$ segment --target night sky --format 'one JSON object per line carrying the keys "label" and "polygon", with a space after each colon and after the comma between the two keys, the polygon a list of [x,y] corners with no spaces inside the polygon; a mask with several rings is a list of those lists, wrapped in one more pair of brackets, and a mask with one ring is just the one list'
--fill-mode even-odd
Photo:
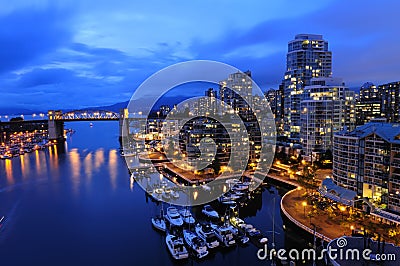
{"label": "night sky", "polygon": [[310,1],[306,0],[254,1],[213,0],[193,1],[124,1],[120,0],[106,1],[10,1],[0,0],[0,108],[22,108],[40,110],[55,108],[80,108],[88,106],[107,105],[128,100],[136,88],[151,74],[171,64],[196,59],[216,60],[232,65],[244,71],[250,69],[253,73],[253,78],[262,89],[276,88],[284,76],[287,44],[298,33],[322,34],[329,43],[330,49],[333,53],[333,74],[337,77],[342,77],[348,86],[355,88],[368,81],[378,84],[400,80],[400,32],[398,16],[400,1]]}

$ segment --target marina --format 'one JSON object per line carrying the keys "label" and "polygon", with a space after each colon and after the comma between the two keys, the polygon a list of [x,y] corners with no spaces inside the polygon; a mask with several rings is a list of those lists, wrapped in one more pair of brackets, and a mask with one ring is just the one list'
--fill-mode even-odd
{"label": "marina", "polygon": [[[120,265],[176,265],[177,261],[171,254],[167,245],[167,234],[174,234],[174,230],[178,231],[176,237],[181,238],[183,245],[190,254],[179,265],[247,265],[267,265],[271,263],[257,259],[258,246],[254,245],[251,236],[246,244],[241,244],[239,237],[233,237],[235,244],[227,248],[218,240],[218,247],[212,248],[212,240],[205,240],[209,254],[199,260],[192,252],[183,239],[183,229],[189,229],[187,223],[170,231],[168,222],[165,222],[165,230],[162,222],[169,204],[156,199],[139,185],[135,178],[141,179],[144,184],[149,180],[149,188],[157,189],[150,181],[156,177],[160,194],[156,198],[162,198],[163,185],[169,187],[173,183],[163,176],[161,181],[158,172],[137,173],[132,179],[124,159],[118,152],[118,130],[113,126],[115,122],[98,122],[91,128],[87,122],[75,122],[65,125],[72,128],[77,132],[68,138],[63,146],[53,145],[46,149],[33,153],[26,153],[10,160],[1,160],[0,175],[6,177],[0,180],[0,216],[5,216],[0,235],[0,255],[5,265],[49,264],[66,265],[73,265],[78,258],[86,257],[95,264]],[[268,239],[268,246],[273,243],[272,218],[275,209],[275,246],[280,247],[306,247],[310,241],[309,236],[299,237],[299,229],[286,225],[285,230],[279,207],[279,198],[289,190],[276,185],[268,187],[264,186],[250,193],[240,191],[245,194],[234,202],[241,208],[236,216],[257,229]],[[207,224],[208,219],[202,212],[204,206],[194,206],[188,209],[196,221],[189,228],[196,235],[196,224]],[[233,213],[232,204],[221,203],[217,199],[209,204],[220,217]],[[132,165],[141,166],[136,155],[132,160]],[[218,238],[210,224],[212,235],[209,239]],[[180,240],[170,247],[180,249]],[[55,256],[46,256],[39,250],[45,250]],[[69,250],[72,255],[65,257],[64,250]],[[64,257],[63,262],[53,259],[57,257]],[[206,185],[201,185],[205,192],[209,189]],[[36,244],[36,239],[41,239],[40,247]],[[178,210],[186,209],[180,206],[173,206]],[[180,197],[186,196],[178,190]],[[230,224],[235,228],[232,218]],[[157,219],[153,225],[152,218]],[[22,252],[26,256],[19,256]]]}

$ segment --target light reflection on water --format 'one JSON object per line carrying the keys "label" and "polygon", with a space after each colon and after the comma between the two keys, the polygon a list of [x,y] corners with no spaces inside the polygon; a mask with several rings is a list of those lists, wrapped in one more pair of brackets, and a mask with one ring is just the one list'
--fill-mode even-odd
{"label": "light reflection on water", "polygon": [[91,152],[87,154],[84,160],[84,167],[85,175],[87,179],[87,184],[90,185],[92,177],[93,169],[92,154]]}
{"label": "light reflection on water", "polygon": [[100,148],[95,151],[95,159],[94,170],[98,171],[100,167],[104,162],[104,152],[103,148]]}
{"label": "light reflection on water", "polygon": [[[91,129],[87,123],[76,122],[65,125],[78,131],[61,147],[38,151],[8,160],[0,161],[0,213],[10,217],[7,224],[7,236],[3,246],[0,241],[0,265],[88,265],[88,261],[97,265],[174,265],[174,261],[168,253],[163,235],[152,229],[150,219],[155,215],[159,215],[161,206],[154,203],[134,181],[130,179],[124,159],[118,155],[118,127],[116,122],[96,123]],[[182,265],[268,265],[268,263],[258,261],[256,255],[257,249],[251,245],[219,252],[200,262],[189,260]],[[273,194],[265,193],[259,196],[240,212],[246,221],[265,231],[271,229],[271,207]],[[282,234],[277,235],[279,246],[283,246],[283,230],[277,201],[277,226]],[[152,178],[144,178],[141,185],[145,188],[155,180],[160,183],[164,178],[153,172]],[[195,216],[201,216],[201,207],[193,208]],[[15,216],[11,214],[16,202],[21,202],[15,210]],[[132,157],[132,163],[137,162],[137,158]]]}
{"label": "light reflection on water", "polygon": [[5,168],[7,181],[8,185],[13,185],[14,183],[13,171],[12,164],[12,160],[5,160]]}
{"label": "light reflection on water", "polygon": [[117,185],[116,180],[117,182],[117,151],[114,149],[113,149],[109,151],[109,164],[108,166],[110,178],[110,182],[113,189],[114,190],[116,189]]}
{"label": "light reflection on water", "polygon": [[34,151],[35,155],[35,167],[37,174],[37,175],[41,175],[42,173],[42,167],[41,165],[39,151],[37,150]]}

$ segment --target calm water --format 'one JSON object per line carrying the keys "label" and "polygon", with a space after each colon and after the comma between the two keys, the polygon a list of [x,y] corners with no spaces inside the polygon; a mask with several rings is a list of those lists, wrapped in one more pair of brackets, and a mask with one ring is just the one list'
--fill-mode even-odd
{"label": "calm water", "polygon": [[[118,155],[118,122],[96,122],[92,128],[87,122],[66,123],[66,128],[74,128],[77,132],[69,138],[65,144],[59,147],[27,154],[11,160],[0,161],[0,216],[5,215],[7,220],[0,232],[0,265],[173,265],[174,261],[169,255],[162,235],[152,229],[150,218],[158,214],[160,208],[146,196],[144,191],[136,184],[131,185],[124,159]],[[277,247],[304,245],[304,241],[292,233],[288,234],[283,229],[279,205],[280,199],[285,190],[281,188],[277,189],[273,187],[270,193],[267,189],[248,205],[240,210],[240,216],[260,229],[271,240],[273,200],[276,196],[276,239]],[[247,247],[238,247],[227,250],[222,249],[201,261],[188,260],[180,265],[270,265],[265,261],[259,261],[256,254],[258,249],[250,243]],[[195,208],[195,214],[200,210]]]}

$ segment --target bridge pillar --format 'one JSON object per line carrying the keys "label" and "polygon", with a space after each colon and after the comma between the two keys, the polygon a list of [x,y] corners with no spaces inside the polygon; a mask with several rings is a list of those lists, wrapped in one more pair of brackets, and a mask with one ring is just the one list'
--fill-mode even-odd
{"label": "bridge pillar", "polygon": [[[129,123],[128,121],[129,113],[127,108],[123,108],[125,109],[120,109],[119,124],[119,141],[121,146],[122,146],[123,140],[123,135],[127,136],[128,129],[129,131]],[[125,121],[125,126],[124,124]]]}
{"label": "bridge pillar", "polygon": [[63,141],[65,140],[64,135],[64,123],[62,119],[62,111],[58,111],[50,110],[48,112],[48,139],[51,141],[55,141],[53,140],[59,141]]}

